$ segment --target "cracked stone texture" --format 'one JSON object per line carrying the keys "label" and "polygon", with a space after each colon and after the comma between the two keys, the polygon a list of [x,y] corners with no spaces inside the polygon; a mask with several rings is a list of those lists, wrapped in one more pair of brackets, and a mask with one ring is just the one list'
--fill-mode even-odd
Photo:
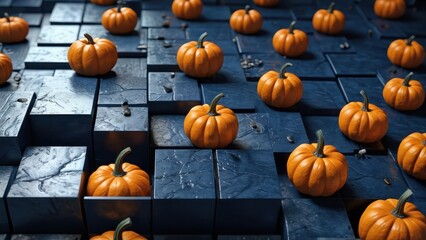
{"label": "cracked stone texture", "polygon": [[27,91],[33,91],[37,94],[43,82],[43,79],[47,76],[39,75],[24,74],[19,79],[19,81],[14,80],[14,78],[12,78],[4,85],[0,88],[0,91],[14,91],[18,92]]}
{"label": "cracked stone texture", "polygon": [[51,13],[50,19],[50,23],[53,24],[80,24],[82,21],[83,16],[84,8],[85,7],[83,3],[56,3]]}
{"label": "cracked stone texture", "polygon": [[147,66],[146,59],[142,58],[143,59],[135,58],[119,58],[116,64],[113,68],[111,73],[103,77],[102,79],[107,79],[111,78],[114,79],[118,77],[136,77],[140,78],[141,77],[146,78],[147,76]]}
{"label": "cracked stone texture", "polygon": [[[10,166],[0,166],[0,232],[3,233],[9,232],[9,227],[10,227],[8,219],[7,208],[5,204],[5,202],[4,197],[6,193],[6,189],[9,185],[11,176],[14,170],[14,167]],[[0,235],[0,239],[3,239],[1,233]]]}
{"label": "cracked stone texture", "polygon": [[166,101],[164,102],[181,101],[187,101],[200,102],[200,92],[197,81],[193,79],[188,78],[182,73],[175,73],[174,77],[172,77],[171,73],[149,73],[148,80],[149,102],[159,102]]}
{"label": "cracked stone texture", "polygon": [[78,240],[82,239],[82,236],[77,234],[14,234],[11,236],[11,240]]}
{"label": "cracked stone texture", "polygon": [[355,239],[355,237],[342,200],[338,199],[283,199],[282,203],[284,215],[284,225],[286,226],[283,234],[285,239],[318,239],[327,238],[350,239]]}
{"label": "cracked stone texture", "polygon": [[152,139],[152,143],[157,147],[177,147],[181,148],[184,147],[188,148],[192,148],[193,146],[189,139],[187,137],[184,131],[183,127],[183,123],[185,116],[181,115],[156,115],[152,116],[151,115],[150,128]]}
{"label": "cracked stone texture", "polygon": [[223,92],[226,96],[220,99],[219,104],[223,105],[231,109],[235,112],[254,112],[254,101],[253,97],[251,93],[250,87],[246,81],[241,83],[209,84],[202,84],[201,87],[203,94],[203,103],[210,104],[212,100],[216,95]]}
{"label": "cracked stone texture", "polygon": [[100,87],[98,101],[98,106],[121,106],[126,100],[130,106],[143,106],[147,104],[147,82],[146,78],[138,77],[117,77],[111,78],[101,79],[100,83]]}
{"label": "cracked stone texture", "polygon": [[31,47],[26,56],[25,61],[25,68],[28,69],[70,69],[67,57],[68,47]]}
{"label": "cracked stone texture", "polygon": [[34,92],[16,92],[0,91],[0,98],[2,101],[0,104],[0,164],[19,164],[24,148],[30,144],[31,140],[29,125],[28,114],[34,103],[35,96]]}
{"label": "cracked stone texture", "polygon": [[80,28],[80,26],[76,25],[46,25],[42,26],[37,41],[38,46],[70,46],[73,42],[77,40],[77,36]]}

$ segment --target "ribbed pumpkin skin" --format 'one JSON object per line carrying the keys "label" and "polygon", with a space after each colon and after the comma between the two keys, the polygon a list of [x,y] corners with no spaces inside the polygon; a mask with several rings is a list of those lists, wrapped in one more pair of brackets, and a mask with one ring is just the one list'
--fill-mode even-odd
{"label": "ribbed pumpkin skin", "polygon": [[107,39],[93,38],[94,44],[90,44],[88,38],[83,38],[78,40],[71,45],[68,51],[68,61],[72,69],[78,73],[85,76],[92,76],[105,74],[109,72],[115,65],[118,59],[118,55],[116,47],[114,43]]}
{"label": "ribbed pumpkin skin", "polygon": [[272,7],[277,5],[280,1],[281,0],[253,0],[254,4],[258,6],[265,7]]}
{"label": "ribbed pumpkin skin", "polygon": [[138,19],[136,12],[130,8],[126,7],[121,7],[119,13],[117,8],[112,8],[104,12],[102,16],[102,24],[105,29],[114,34],[125,34],[133,32],[137,23]]}
{"label": "ribbed pumpkin skin", "polygon": [[267,104],[274,107],[281,108],[287,108],[292,106],[299,102],[302,97],[303,93],[303,86],[301,81],[295,74],[287,72],[285,74],[286,78],[280,78],[280,73],[273,71],[269,71],[262,75],[258,82],[257,88],[257,92],[260,98]]}
{"label": "ribbed pumpkin skin", "polygon": [[[146,238],[133,231],[124,231],[122,235],[123,236],[122,239],[125,240],[147,240]],[[102,235],[95,236],[90,238],[90,240],[114,240],[114,231],[108,231],[101,234]]]}
{"label": "ribbed pumpkin skin", "polygon": [[90,2],[98,5],[112,5],[116,3],[118,1],[114,0],[90,0]]}
{"label": "ribbed pumpkin skin", "polygon": [[399,146],[397,155],[397,159],[398,163],[404,171],[414,177],[422,180],[426,180],[426,133],[420,133],[416,132],[409,135],[402,140]]}
{"label": "ribbed pumpkin skin", "polygon": [[203,47],[199,48],[197,46],[197,41],[192,41],[182,45],[178,50],[176,58],[179,68],[187,75],[193,77],[204,78],[212,76],[218,72],[222,66],[224,60],[223,53],[220,47],[213,43],[208,41],[202,41]]}
{"label": "ribbed pumpkin skin", "polygon": [[418,210],[414,204],[407,202],[404,208],[404,212],[407,217],[403,218],[397,218],[391,213],[398,203],[398,199],[388,199],[386,200],[378,200],[370,204],[363,213],[360,219],[358,232],[359,232],[360,239],[367,240],[403,240],[407,239],[414,240],[422,240],[426,239],[426,217]]}
{"label": "ribbed pumpkin skin", "polygon": [[172,4],[172,13],[177,17],[183,19],[190,20],[199,18],[202,13],[203,8],[203,4],[201,0],[174,0]]}
{"label": "ribbed pumpkin skin", "polygon": [[5,54],[1,53],[0,54],[0,85],[4,84],[10,77],[13,71],[13,65],[11,60],[10,57]]}
{"label": "ribbed pumpkin skin", "polygon": [[376,15],[382,18],[390,19],[394,19],[399,18],[404,15],[406,7],[405,1],[403,0],[376,0],[374,6],[374,11]]}
{"label": "ribbed pumpkin skin", "polygon": [[126,162],[122,164],[123,170],[127,173],[123,176],[119,177],[114,176],[113,172],[115,164],[104,165],[99,167],[96,171],[91,174],[88,181],[86,193],[90,196],[150,196],[150,182],[148,174],[137,166]]}
{"label": "ribbed pumpkin skin", "polygon": [[256,33],[261,30],[263,22],[263,20],[261,15],[257,10],[251,9],[247,11],[247,10],[243,9],[239,9],[234,12],[231,16],[229,21],[231,28],[235,31],[239,33],[248,34],[252,34]]}
{"label": "ribbed pumpkin skin", "polygon": [[416,40],[412,40],[410,44],[406,43],[410,40],[398,39],[392,42],[389,46],[387,52],[388,59],[395,65],[411,69],[415,68],[419,66],[423,63],[425,56],[424,48]]}
{"label": "ribbed pumpkin skin", "polygon": [[409,80],[409,86],[406,86],[403,84],[404,80],[403,78],[394,78],[387,82],[383,90],[383,96],[386,103],[393,108],[400,110],[413,110],[417,109],[422,106],[425,99],[425,93],[422,85],[420,81],[414,80]]}
{"label": "ribbed pumpkin skin", "polygon": [[324,9],[319,9],[314,15],[312,19],[313,27],[315,30],[321,33],[333,35],[340,33],[344,28],[345,24],[345,16],[342,12],[338,10],[334,10],[330,13],[328,10]]}
{"label": "ribbed pumpkin skin", "polygon": [[272,42],[273,47],[277,52],[283,56],[290,57],[297,57],[303,54],[307,50],[309,42],[309,39],[306,33],[300,30],[296,29],[293,30],[292,34],[287,27],[286,29],[281,29],[276,32],[273,37]]}
{"label": "ribbed pumpkin skin", "polygon": [[29,25],[25,19],[18,17],[11,17],[13,16],[9,17],[10,22],[8,22],[6,17],[0,18],[0,42],[5,43],[16,43],[21,42],[26,39],[27,36],[29,32]]}
{"label": "ribbed pumpkin skin", "polygon": [[346,158],[332,145],[324,145],[324,157],[318,157],[314,155],[314,153],[317,147],[317,143],[313,143],[311,144],[301,144],[291,153],[287,161],[287,174],[292,184],[301,192],[313,196],[329,196],[333,194],[343,187],[346,182],[348,174],[348,166]]}

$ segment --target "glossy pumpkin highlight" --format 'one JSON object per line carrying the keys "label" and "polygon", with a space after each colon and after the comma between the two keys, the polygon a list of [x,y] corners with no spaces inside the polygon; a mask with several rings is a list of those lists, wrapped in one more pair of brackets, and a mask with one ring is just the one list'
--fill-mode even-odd
{"label": "glossy pumpkin highlight", "polygon": [[283,56],[290,57],[297,57],[303,54],[307,50],[309,42],[309,39],[306,33],[302,31],[295,28],[296,21],[293,21],[290,25],[288,29],[281,29],[276,32],[273,37],[272,42],[273,47],[277,52]]}
{"label": "glossy pumpkin highlight", "polygon": [[244,9],[240,9],[234,12],[231,16],[229,21],[231,28],[235,31],[239,33],[248,34],[254,34],[260,31],[262,27],[263,21],[261,14],[256,10],[252,9],[248,4]]}
{"label": "glossy pumpkin highlight", "polygon": [[426,133],[420,133],[416,132],[412,133],[403,139],[399,145],[397,155],[397,161],[399,165],[405,172],[414,177],[421,180],[426,180]]}
{"label": "glossy pumpkin highlight", "polygon": [[376,15],[382,18],[391,19],[396,19],[402,17],[404,14],[406,9],[406,5],[405,0],[376,0],[374,4],[374,11]]}
{"label": "glossy pumpkin highlight", "polygon": [[117,8],[113,8],[109,9],[103,13],[101,21],[104,28],[108,30],[110,33],[117,34],[127,34],[133,32],[136,26],[138,19],[136,12],[130,8],[124,7],[119,2]]}
{"label": "glossy pumpkin highlight", "polygon": [[416,36],[412,36],[405,40],[401,39],[397,39],[390,44],[387,50],[387,54],[388,58],[394,65],[399,66],[410,69],[416,68],[423,64],[425,56],[425,54],[423,46],[414,40]]}
{"label": "glossy pumpkin highlight", "polygon": [[394,78],[387,82],[383,90],[382,94],[385,101],[389,106],[398,110],[415,110],[422,106],[424,102],[425,98],[425,94],[424,89],[421,83],[416,80],[412,80],[413,73],[411,71],[404,79],[400,78]]}
{"label": "glossy pumpkin highlight", "polygon": [[203,8],[203,4],[201,0],[174,0],[172,4],[172,13],[177,17],[182,19],[191,20],[199,18],[202,13]]}
{"label": "glossy pumpkin highlight", "polygon": [[0,19],[0,42],[3,43],[16,43],[21,42],[25,40],[29,32],[29,26],[28,22],[24,19],[19,17],[9,16],[9,14],[8,13],[4,13],[4,17]]}
{"label": "glossy pumpkin highlight", "polygon": [[335,4],[336,3],[332,2],[329,7],[328,10],[322,9],[318,10],[314,15],[312,19],[313,26],[315,30],[321,33],[333,35],[340,33],[344,28],[345,24],[345,16],[343,12],[334,9]]}
{"label": "glossy pumpkin highlight", "polygon": [[13,71],[13,66],[12,61],[9,56],[0,52],[0,85],[4,84],[10,77]]}

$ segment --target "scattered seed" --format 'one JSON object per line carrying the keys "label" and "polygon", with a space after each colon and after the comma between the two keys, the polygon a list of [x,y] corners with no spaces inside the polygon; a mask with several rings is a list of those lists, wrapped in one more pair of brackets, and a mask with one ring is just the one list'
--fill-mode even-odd
{"label": "scattered seed", "polygon": [[175,76],[175,72],[171,72],[170,75],[171,78],[174,78]]}
{"label": "scattered seed", "polygon": [[165,40],[165,37],[163,36],[156,36],[155,39],[158,40]]}
{"label": "scattered seed", "polygon": [[387,185],[391,185],[391,183],[389,179],[385,178],[384,179],[384,183]]}
{"label": "scattered seed", "polygon": [[164,84],[163,87],[166,92],[166,93],[170,93],[173,92],[173,85],[171,84]]}
{"label": "scattered seed", "polygon": [[287,141],[290,143],[294,143],[294,141],[293,137],[289,135],[289,136],[286,137]]}
{"label": "scattered seed", "polygon": [[170,21],[169,20],[165,20],[164,22],[163,20],[162,27],[167,28],[171,27],[170,26]]}
{"label": "scattered seed", "polygon": [[372,38],[371,37],[373,36],[373,32],[372,29],[368,29],[368,37]]}
{"label": "scattered seed", "polygon": [[167,40],[166,39],[163,43],[163,47],[165,48],[169,48],[173,46],[171,42]]}
{"label": "scattered seed", "polygon": [[130,116],[131,116],[131,111],[128,104],[128,101],[124,101],[122,104],[123,111],[123,115],[127,117]]}
{"label": "scattered seed", "polygon": [[185,30],[188,26],[186,23],[182,23],[180,26],[181,29]]}
{"label": "scattered seed", "polygon": [[344,45],[346,49],[349,49],[350,48],[350,44],[347,42],[345,42]]}
{"label": "scattered seed", "polygon": [[139,44],[137,47],[138,50],[146,50],[147,48],[147,44]]}
{"label": "scattered seed", "polygon": [[28,99],[26,98],[18,98],[17,101],[18,102],[24,103],[28,101]]}

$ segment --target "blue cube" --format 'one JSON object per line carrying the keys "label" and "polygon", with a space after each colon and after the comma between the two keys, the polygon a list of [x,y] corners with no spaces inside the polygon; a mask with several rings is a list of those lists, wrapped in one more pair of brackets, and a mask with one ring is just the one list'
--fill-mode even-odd
{"label": "blue cube", "polygon": [[150,130],[152,141],[152,145],[156,148],[194,148],[191,142],[184,132],[184,124],[183,126],[185,116],[181,115],[155,115],[151,116],[150,123]]}
{"label": "blue cube", "polygon": [[11,240],[77,240],[84,239],[82,235],[78,234],[13,234],[10,239]]}
{"label": "blue cube", "polygon": [[84,3],[56,3],[54,7],[50,16],[50,23],[53,24],[80,24],[82,21],[85,6]]}
{"label": "blue cube", "polygon": [[108,107],[116,106],[114,107],[121,106],[125,102],[127,102],[129,106],[137,106],[139,107],[147,105],[147,82],[146,78],[142,77],[114,77],[110,78],[101,78],[100,85],[98,101],[98,106],[110,106]]}
{"label": "blue cube", "polygon": [[[10,166],[0,166],[0,233],[8,233],[11,231],[11,225],[9,222],[9,217],[7,212],[7,208],[5,199],[6,193],[6,189],[8,189],[10,185],[13,180],[16,170],[14,167]],[[2,239],[1,234],[0,235],[0,239]]]}

